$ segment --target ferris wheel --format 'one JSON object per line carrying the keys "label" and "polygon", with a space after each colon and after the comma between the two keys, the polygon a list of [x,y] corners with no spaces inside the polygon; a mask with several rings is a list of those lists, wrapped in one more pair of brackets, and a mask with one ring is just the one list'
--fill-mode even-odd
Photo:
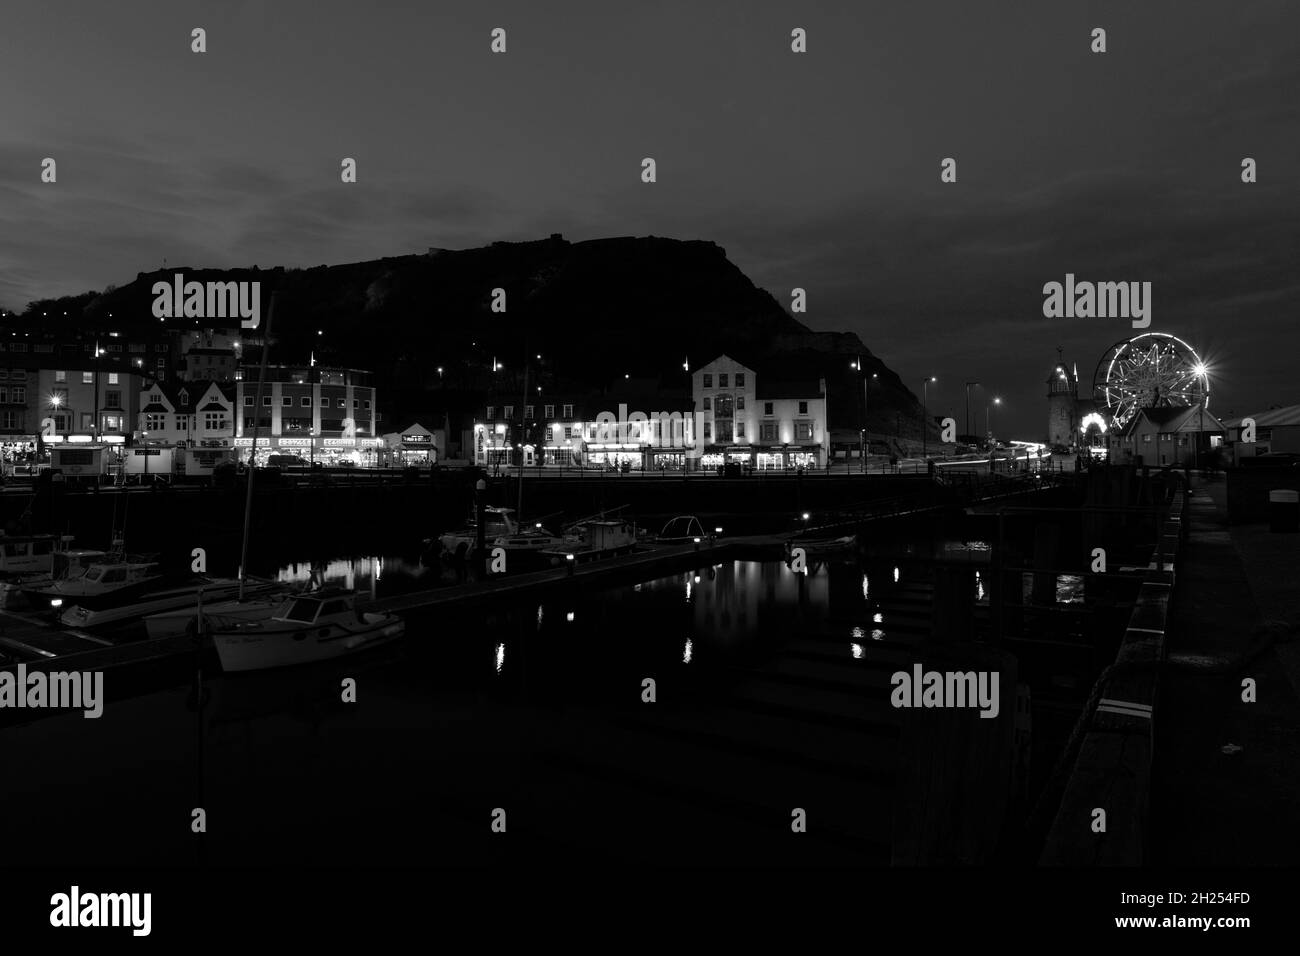
{"label": "ferris wheel", "polygon": [[1166,333],[1148,332],[1112,345],[1098,364],[1093,383],[1094,395],[1112,429],[1126,426],[1139,409],[1147,407],[1195,407],[1204,402],[1208,408],[1209,383],[1207,366],[1192,347],[1180,338]]}

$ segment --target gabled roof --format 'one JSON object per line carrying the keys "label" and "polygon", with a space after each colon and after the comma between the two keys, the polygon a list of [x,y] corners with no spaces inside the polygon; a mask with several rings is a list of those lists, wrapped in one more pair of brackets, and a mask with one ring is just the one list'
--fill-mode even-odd
{"label": "gabled roof", "polygon": [[1155,428],[1158,433],[1190,432],[1203,431],[1209,432],[1226,430],[1222,422],[1199,406],[1159,406],[1139,409],[1121,433],[1122,438],[1134,433],[1144,421]]}
{"label": "gabled roof", "polygon": [[203,403],[202,411],[221,410],[228,406],[234,406],[234,390],[228,391],[216,382],[209,380],[202,380],[191,384],[205,386],[197,391],[197,399],[195,399],[195,391],[191,390],[191,396],[195,404]]}
{"label": "gabled roof", "polygon": [[728,353],[723,353],[716,356],[708,362],[702,364],[696,368],[692,369],[692,373],[697,372],[701,372],[721,362],[725,362],[740,366],[749,371],[754,371],[753,367],[748,361],[734,357]]}

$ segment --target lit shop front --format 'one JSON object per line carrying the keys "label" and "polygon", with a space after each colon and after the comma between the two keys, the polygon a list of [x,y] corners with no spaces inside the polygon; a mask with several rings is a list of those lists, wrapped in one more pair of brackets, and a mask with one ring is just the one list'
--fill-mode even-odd
{"label": "lit shop front", "polygon": [[506,426],[500,422],[492,429],[482,423],[475,423],[474,428],[474,463],[489,468],[505,468],[514,464],[515,458]]}
{"label": "lit shop front", "polygon": [[399,447],[394,451],[403,465],[429,465],[436,464],[438,456],[438,451],[432,434],[411,434],[402,436]]}
{"label": "lit shop front", "polygon": [[802,447],[783,449],[763,449],[744,446],[734,446],[721,451],[716,446],[700,456],[699,465],[700,470],[712,470],[727,464],[752,465],[756,471],[783,471],[800,469],[810,470],[819,467],[819,455],[817,451],[809,451]]}
{"label": "lit shop front", "polygon": [[[381,438],[326,438],[274,437],[267,438],[257,437],[255,465],[264,466],[272,455],[294,455],[303,459],[319,463],[326,467],[338,466],[347,461],[356,466],[373,467],[376,463],[379,450],[383,443]],[[234,437],[233,444],[241,461],[246,461],[253,446],[253,437]]]}
{"label": "lit shop front", "polygon": [[579,467],[585,462],[581,448],[574,446],[571,441],[561,445],[546,445],[543,449],[545,465],[559,467]]}
{"label": "lit shop front", "polygon": [[19,462],[26,462],[34,460],[38,449],[38,435],[6,435],[0,438],[0,459],[7,464]]}
{"label": "lit shop front", "polygon": [[635,470],[642,470],[647,454],[643,445],[634,443],[616,444],[605,444],[597,443],[587,445],[585,460],[587,466],[594,468],[611,468]]}

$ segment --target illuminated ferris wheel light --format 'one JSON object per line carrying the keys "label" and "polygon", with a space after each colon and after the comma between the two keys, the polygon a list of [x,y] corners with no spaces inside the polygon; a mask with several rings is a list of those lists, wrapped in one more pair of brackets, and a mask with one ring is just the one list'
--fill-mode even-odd
{"label": "illuminated ferris wheel light", "polygon": [[1209,385],[1209,367],[1186,341],[1170,334],[1154,332],[1140,335],[1112,346],[1099,364],[1094,379],[1094,395],[1113,427],[1124,427],[1140,409],[1147,407],[1193,407],[1208,403]]}

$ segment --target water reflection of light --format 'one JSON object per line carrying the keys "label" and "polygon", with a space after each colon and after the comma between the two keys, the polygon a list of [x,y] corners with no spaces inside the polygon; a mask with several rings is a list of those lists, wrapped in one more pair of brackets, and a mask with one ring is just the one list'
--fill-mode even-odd
{"label": "water reflection of light", "polygon": [[869,599],[869,580],[868,575],[864,573],[862,581],[862,594],[864,599]]}
{"label": "water reflection of light", "polygon": [[537,609],[536,618],[536,622],[539,629],[542,626],[544,614],[544,610],[543,606],[539,604]]}
{"label": "water reflection of light", "polygon": [[865,652],[863,646],[857,643],[850,644],[853,658],[858,659],[862,659]]}
{"label": "water reflection of light", "polygon": [[859,626],[853,626],[850,636],[856,639],[861,639],[865,637],[865,630]]}
{"label": "water reflection of light", "polygon": [[505,647],[504,643],[501,643],[496,646],[495,657],[495,668],[497,673],[501,672],[503,667],[505,654]]}
{"label": "water reflection of light", "polygon": [[896,565],[893,570],[893,577],[894,583],[898,583],[900,576],[900,570]]}
{"label": "water reflection of light", "polygon": [[683,663],[690,663],[692,659],[693,649],[693,645],[691,640],[687,639],[684,646]]}
{"label": "water reflection of light", "polygon": [[569,611],[566,616],[566,622],[573,622],[575,618],[575,614],[573,611]]}
{"label": "water reflection of light", "polygon": [[1081,575],[1063,574],[1056,577],[1056,601],[1062,603],[1084,603],[1084,579]]}
{"label": "water reflection of light", "polygon": [[873,629],[871,636],[873,640],[883,640],[885,636],[885,632],[880,629]]}
{"label": "water reflection of light", "polygon": [[430,573],[430,569],[398,559],[379,556],[364,556],[357,558],[342,558],[324,562],[298,561],[282,565],[275,573],[275,578],[278,582],[287,584],[316,585],[354,589],[367,589],[377,594],[377,584],[387,571],[390,577],[395,573],[398,578],[419,578]]}
{"label": "water reflection of light", "polygon": [[685,584],[685,594],[686,602],[690,603],[692,595],[692,581],[688,579]]}
{"label": "water reflection of light", "polygon": [[873,616],[873,623],[879,624],[883,623],[883,613],[879,612],[875,612]]}
{"label": "water reflection of light", "polygon": [[978,570],[975,572],[976,588],[976,595],[977,601],[985,599],[985,589],[980,572]]}

